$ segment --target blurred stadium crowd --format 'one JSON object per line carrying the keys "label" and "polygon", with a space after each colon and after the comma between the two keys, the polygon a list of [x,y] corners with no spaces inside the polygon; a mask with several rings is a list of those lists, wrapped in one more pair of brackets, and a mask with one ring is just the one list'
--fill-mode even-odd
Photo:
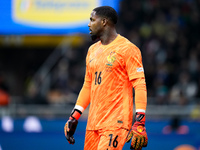
{"label": "blurred stadium crowd", "polygon": [[[154,97],[147,102],[150,104],[162,105],[167,104],[186,105],[193,104],[200,104],[200,29],[200,0],[171,0],[167,1],[163,0],[123,0],[120,4],[118,27],[118,33],[126,37],[132,42],[139,47],[142,53],[148,91],[148,97]],[[53,54],[54,48],[48,46],[40,48],[20,51],[20,46],[12,50],[7,51],[5,46],[1,47],[0,65],[1,69],[0,89],[7,92],[12,96],[18,95],[23,97],[20,103],[29,104],[74,104],[83,83],[85,67],[85,57],[88,49],[92,42],[89,35],[79,35],[83,37],[81,42],[75,46],[70,46],[60,58],[56,62],[49,71],[45,71],[45,67],[42,68],[44,74],[41,73],[34,78],[36,73],[40,68],[44,61]]]}
{"label": "blurred stadium crowd", "polygon": [[195,98],[200,97],[200,80],[199,76],[200,70],[200,33],[198,29],[200,25],[199,15],[200,1],[190,0],[176,0],[172,1],[153,0],[149,1],[124,1],[121,6],[120,17],[120,32],[126,36],[141,49],[142,52],[145,71],[149,97],[156,97],[155,101],[148,103],[161,104],[175,104],[182,105],[196,103]]}

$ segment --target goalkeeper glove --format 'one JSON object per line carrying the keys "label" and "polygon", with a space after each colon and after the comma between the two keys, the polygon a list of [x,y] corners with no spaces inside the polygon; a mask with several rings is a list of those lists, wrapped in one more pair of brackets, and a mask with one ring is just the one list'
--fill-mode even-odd
{"label": "goalkeeper glove", "polygon": [[132,128],[127,137],[126,143],[127,141],[128,143],[131,139],[132,137],[131,145],[130,149],[139,150],[143,149],[142,148],[142,147],[146,147],[148,142],[148,139],[145,126],[145,113],[139,112],[137,112],[136,115],[135,119],[136,119],[135,123],[133,124]]}
{"label": "goalkeeper glove", "polygon": [[78,122],[79,117],[81,116],[82,112],[76,109],[73,109],[73,110],[70,116],[68,121],[66,123],[64,127],[64,131],[65,135],[66,138],[69,143],[70,144],[74,144],[75,142],[75,140],[73,136],[75,132]]}

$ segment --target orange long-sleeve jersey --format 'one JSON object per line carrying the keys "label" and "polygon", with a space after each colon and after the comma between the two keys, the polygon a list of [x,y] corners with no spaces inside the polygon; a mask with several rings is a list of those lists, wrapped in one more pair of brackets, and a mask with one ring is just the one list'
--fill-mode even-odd
{"label": "orange long-sleeve jersey", "polygon": [[135,101],[136,109],[141,110],[146,110],[147,101],[146,90],[146,86],[141,54],[140,50],[133,44],[128,40],[119,34],[116,39],[107,45],[102,45],[100,41],[94,44],[89,48],[88,53],[86,59],[86,71],[84,84],[77,101],[76,106],[80,106],[85,109],[90,103],[89,113],[87,125],[87,130],[96,130],[104,128],[123,128],[130,129],[132,124],[133,112],[133,86],[135,89]]}

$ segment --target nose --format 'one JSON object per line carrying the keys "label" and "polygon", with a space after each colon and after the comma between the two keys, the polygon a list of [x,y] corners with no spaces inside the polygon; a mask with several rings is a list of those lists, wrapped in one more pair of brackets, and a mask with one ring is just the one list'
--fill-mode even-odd
{"label": "nose", "polygon": [[90,27],[90,21],[88,24],[88,27]]}

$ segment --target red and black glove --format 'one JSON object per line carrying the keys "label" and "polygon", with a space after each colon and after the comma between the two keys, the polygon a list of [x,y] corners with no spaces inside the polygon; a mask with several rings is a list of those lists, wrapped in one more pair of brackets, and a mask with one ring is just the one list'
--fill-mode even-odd
{"label": "red and black glove", "polygon": [[69,143],[70,144],[74,144],[75,142],[75,140],[73,136],[75,132],[78,122],[79,117],[81,116],[82,112],[76,109],[74,109],[71,114],[68,121],[66,123],[64,127],[64,131],[65,135],[66,138]]}
{"label": "red and black glove", "polygon": [[[143,149],[142,148],[142,147],[146,147],[148,142],[148,139],[145,126],[145,113],[141,112],[137,112],[136,115],[135,119],[136,119],[135,123],[133,124],[132,128],[127,137],[126,143],[127,142],[129,142],[131,140],[131,145],[130,149],[139,150]],[[132,138],[132,141],[131,139]]]}

